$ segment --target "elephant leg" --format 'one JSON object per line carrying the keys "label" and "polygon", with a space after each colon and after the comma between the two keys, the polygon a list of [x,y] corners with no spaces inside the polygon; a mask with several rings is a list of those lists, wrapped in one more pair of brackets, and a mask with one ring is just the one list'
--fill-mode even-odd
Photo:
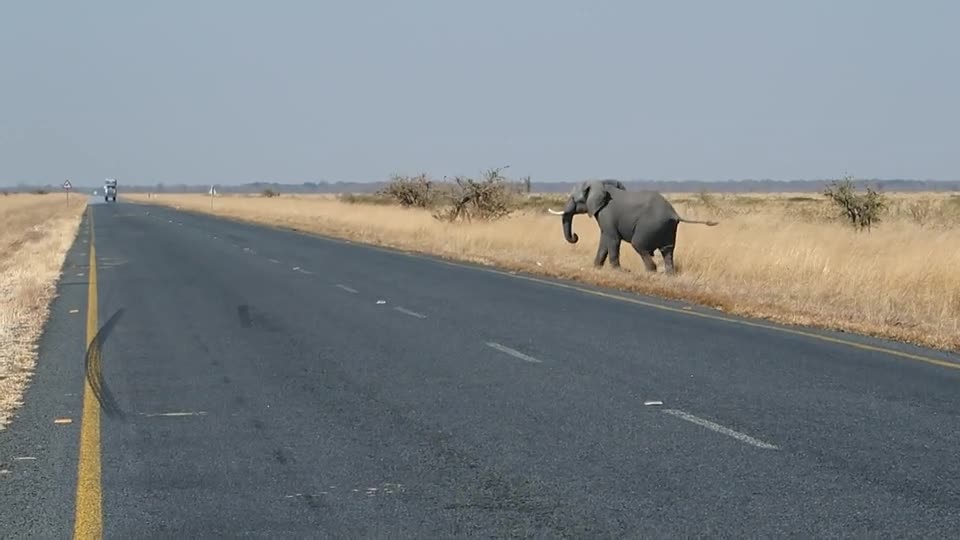
{"label": "elephant leg", "polygon": [[594,267],[599,268],[603,266],[607,258],[608,254],[608,248],[607,243],[605,237],[601,237],[595,258],[593,262]]}
{"label": "elephant leg", "polygon": [[636,241],[631,242],[631,244],[634,249],[640,256],[647,272],[656,272],[657,268],[656,264],[653,258],[653,250]]}
{"label": "elephant leg", "polygon": [[656,264],[654,260],[652,251],[641,250],[637,250],[642,260],[646,270],[649,272],[656,272],[657,268]]}
{"label": "elephant leg", "polygon": [[612,237],[607,240],[608,244],[609,258],[611,267],[615,269],[621,269],[620,257],[621,239],[618,237]]}
{"label": "elephant leg", "polygon": [[671,274],[675,274],[674,259],[673,261],[674,245],[662,246],[659,250],[663,258],[665,267],[665,273]]}

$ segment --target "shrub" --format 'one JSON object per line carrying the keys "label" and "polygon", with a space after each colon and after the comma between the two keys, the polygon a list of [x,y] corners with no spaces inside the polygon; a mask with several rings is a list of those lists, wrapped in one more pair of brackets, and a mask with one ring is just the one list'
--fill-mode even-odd
{"label": "shrub", "polygon": [[435,200],[434,183],[424,173],[414,177],[393,175],[388,185],[381,189],[378,193],[393,199],[402,206],[406,207],[429,208]]}
{"label": "shrub", "polygon": [[834,181],[825,189],[824,194],[840,208],[842,214],[854,228],[861,230],[865,228],[870,230],[874,224],[879,223],[881,215],[887,207],[887,201],[884,195],[868,187],[865,194],[856,193],[851,177],[847,176],[840,182]]}
{"label": "shrub", "polygon": [[263,197],[268,198],[278,197],[280,194],[271,189],[267,188],[269,189],[264,189],[261,193],[262,198]]}
{"label": "shrub", "polygon": [[447,202],[446,208],[433,214],[436,219],[449,222],[460,220],[472,221],[473,219],[484,220],[492,220],[508,216],[517,206],[517,189],[499,174],[502,169],[498,168],[487,171],[484,180],[478,181],[469,178],[457,177],[446,194]]}
{"label": "shrub", "polygon": [[373,193],[343,193],[338,195],[337,197],[339,201],[349,204],[389,205],[394,203],[394,201],[383,194],[378,192]]}

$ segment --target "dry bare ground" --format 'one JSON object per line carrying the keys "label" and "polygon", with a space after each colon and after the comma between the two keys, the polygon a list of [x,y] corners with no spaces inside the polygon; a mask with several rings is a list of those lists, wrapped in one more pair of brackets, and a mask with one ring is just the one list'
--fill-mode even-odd
{"label": "dry bare ground", "polygon": [[625,243],[620,258],[628,273],[590,267],[598,242],[597,224],[585,216],[576,216],[573,226],[581,241],[573,246],[562,239],[560,218],[545,213],[546,206],[561,207],[562,195],[530,196],[523,211],[496,222],[445,224],[434,219],[429,211],[369,202],[363,195],[346,197],[294,195],[266,198],[257,195],[217,197],[211,211],[209,196],[170,194],[147,196],[130,194],[126,197],[265,224],[279,225],[367,243],[395,247],[626,290],[703,303],[733,313],[783,322],[869,334],[949,350],[960,349],[960,196],[945,194],[891,194],[891,206],[880,225],[868,232],[857,232],[838,219],[836,209],[819,194],[761,195],[666,194],[682,214],[692,218],[719,218],[719,227],[681,224],[675,253],[679,276],[643,273],[640,257]]}
{"label": "dry bare ground", "polygon": [[62,197],[54,195],[17,194],[0,196],[0,262],[0,429],[4,429],[21,403],[23,392],[33,372],[37,357],[37,344],[47,318],[65,256],[75,237],[85,203],[81,197],[71,199],[69,208]]}

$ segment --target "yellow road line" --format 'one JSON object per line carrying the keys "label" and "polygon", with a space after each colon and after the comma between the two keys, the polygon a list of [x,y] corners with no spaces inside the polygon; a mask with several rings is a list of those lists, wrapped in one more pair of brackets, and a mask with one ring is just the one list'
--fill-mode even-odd
{"label": "yellow road line", "polygon": [[[103,530],[101,479],[100,416],[100,406],[87,377],[85,367],[83,404],[78,465],[74,529],[74,538],[86,538],[101,539]],[[86,339],[87,349],[96,356],[100,355],[99,348],[94,342],[98,327],[97,272],[94,225],[92,208],[88,207],[89,225],[89,273]]]}

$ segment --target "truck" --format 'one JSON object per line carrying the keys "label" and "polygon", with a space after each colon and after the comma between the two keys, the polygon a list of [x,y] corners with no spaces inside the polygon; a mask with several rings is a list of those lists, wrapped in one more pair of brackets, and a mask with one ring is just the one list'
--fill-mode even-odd
{"label": "truck", "polygon": [[117,190],[117,179],[105,179],[104,190],[104,198],[105,202],[110,202],[111,198],[113,202],[116,202]]}

